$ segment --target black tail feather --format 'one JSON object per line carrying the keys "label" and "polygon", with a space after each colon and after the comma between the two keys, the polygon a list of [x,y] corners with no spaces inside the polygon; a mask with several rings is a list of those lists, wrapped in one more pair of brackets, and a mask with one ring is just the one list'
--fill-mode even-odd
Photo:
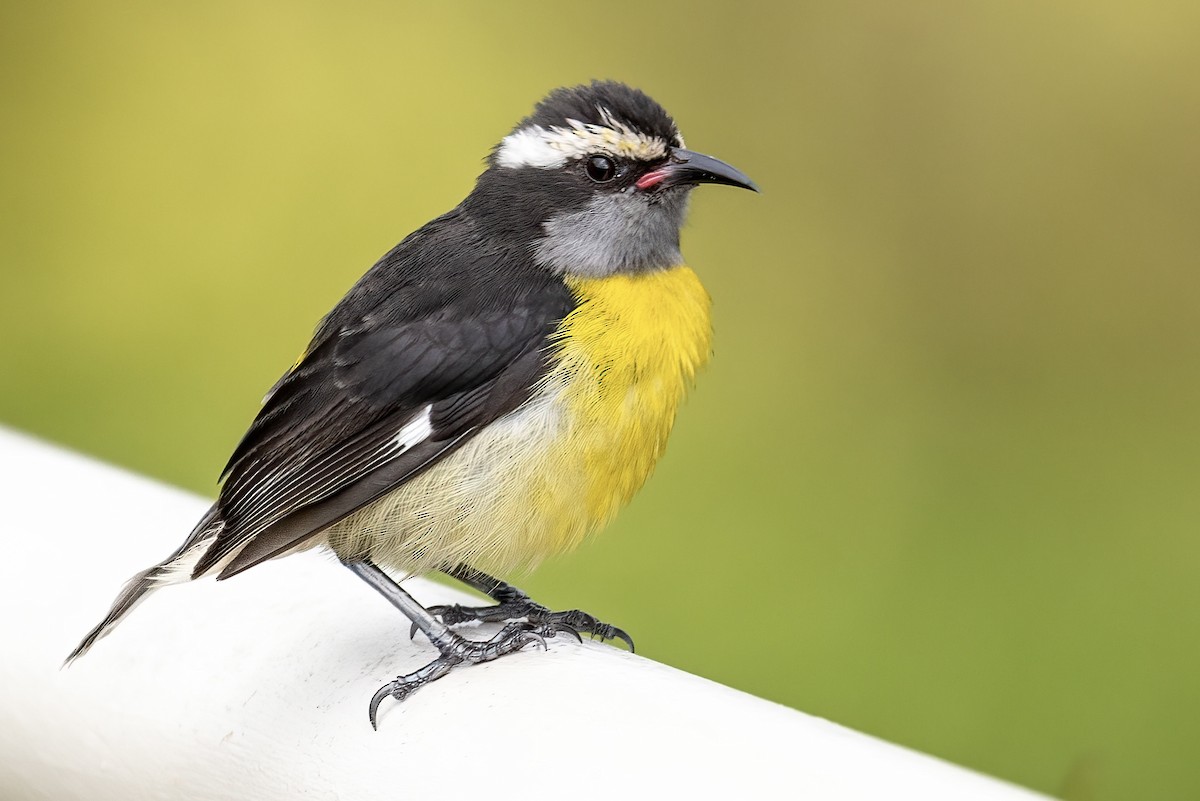
{"label": "black tail feather", "polygon": [[170,565],[190,548],[212,533],[214,524],[218,524],[218,511],[215,503],[202,518],[182,545],[164,561],[133,576],[124,586],[107,614],[101,622],[90,630],[65,660],[64,667],[85,654],[97,641],[109,633],[148,593],[162,585],[158,579],[166,574]]}

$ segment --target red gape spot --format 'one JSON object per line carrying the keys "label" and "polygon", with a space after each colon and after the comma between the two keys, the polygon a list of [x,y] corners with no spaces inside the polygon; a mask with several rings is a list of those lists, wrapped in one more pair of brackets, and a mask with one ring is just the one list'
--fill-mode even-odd
{"label": "red gape spot", "polygon": [[666,174],[664,170],[654,170],[645,174],[638,179],[635,184],[639,189],[646,190],[652,188],[662,182],[665,178]]}

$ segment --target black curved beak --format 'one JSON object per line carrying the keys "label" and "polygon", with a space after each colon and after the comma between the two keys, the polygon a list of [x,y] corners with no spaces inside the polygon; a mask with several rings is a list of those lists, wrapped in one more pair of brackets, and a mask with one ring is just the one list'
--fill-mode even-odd
{"label": "black curved beak", "polygon": [[681,148],[672,148],[667,163],[644,175],[636,181],[638,188],[645,190],[656,188],[665,189],[674,186],[708,183],[729,185],[758,192],[758,188],[750,178],[732,166],[718,159]]}

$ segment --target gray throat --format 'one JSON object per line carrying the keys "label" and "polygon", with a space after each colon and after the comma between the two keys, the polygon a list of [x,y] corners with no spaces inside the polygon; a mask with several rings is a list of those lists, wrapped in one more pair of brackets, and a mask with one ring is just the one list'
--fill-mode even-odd
{"label": "gray throat", "polygon": [[557,272],[592,277],[601,277],[623,272],[643,272],[682,264],[679,242],[679,231],[686,215],[689,190],[675,190],[654,200],[635,194],[625,192],[595,196],[583,209],[554,216],[543,224],[545,235],[538,243],[534,255],[539,264]]}

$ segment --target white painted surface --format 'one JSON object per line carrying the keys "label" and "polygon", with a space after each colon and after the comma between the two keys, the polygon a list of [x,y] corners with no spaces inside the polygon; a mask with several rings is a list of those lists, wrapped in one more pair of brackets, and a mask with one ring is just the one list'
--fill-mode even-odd
{"label": "white painted surface", "polygon": [[[67,671],[58,666],[81,635],[100,618],[125,578],[171,552],[207,505],[201,499],[0,429],[0,499],[4,510],[0,572],[0,799],[284,799],[577,798],[890,799],[1015,801],[1039,796],[601,644],[552,641],[549,653],[530,651],[454,672],[400,705],[385,701],[378,733],[367,723],[367,701],[379,685],[428,661],[433,651],[422,639],[409,643],[406,621],[350,573],[316,552],[287,557],[220,584],[210,580],[164,589],[134,611],[115,633]],[[415,579],[405,584],[424,603],[462,600],[464,595]]]}

